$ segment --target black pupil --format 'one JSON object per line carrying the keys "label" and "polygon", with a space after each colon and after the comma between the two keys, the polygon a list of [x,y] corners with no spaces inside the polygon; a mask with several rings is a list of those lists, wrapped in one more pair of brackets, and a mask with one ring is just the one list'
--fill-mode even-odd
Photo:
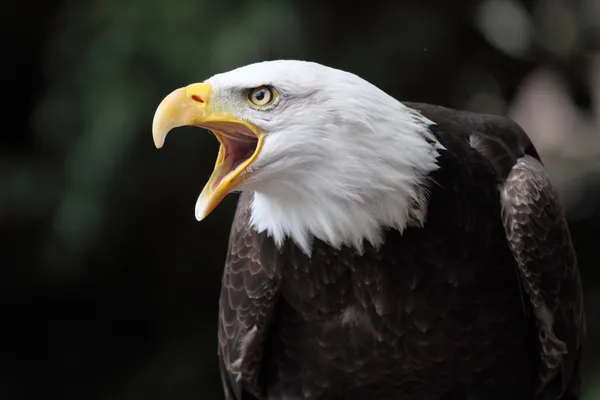
{"label": "black pupil", "polygon": [[265,97],[265,91],[263,90],[261,90],[256,93],[255,97],[258,101],[262,101]]}

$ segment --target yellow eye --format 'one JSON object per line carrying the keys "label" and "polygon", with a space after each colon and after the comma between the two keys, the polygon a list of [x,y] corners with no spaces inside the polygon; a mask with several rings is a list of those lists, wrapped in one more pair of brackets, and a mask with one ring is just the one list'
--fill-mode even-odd
{"label": "yellow eye", "polygon": [[253,104],[257,106],[263,107],[269,105],[274,100],[275,96],[273,91],[270,87],[262,86],[251,90],[248,96],[249,101]]}

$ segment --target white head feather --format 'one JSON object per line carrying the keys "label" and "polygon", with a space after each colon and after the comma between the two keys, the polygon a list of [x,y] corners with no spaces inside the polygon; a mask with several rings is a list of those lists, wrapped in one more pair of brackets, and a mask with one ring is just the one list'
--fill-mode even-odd
{"label": "white head feather", "polygon": [[[214,76],[206,81],[213,86],[213,102],[230,105],[234,115],[255,125],[266,134],[262,150],[252,165],[252,175],[237,190],[254,192],[251,220],[252,228],[260,232],[266,231],[280,246],[288,236],[309,256],[313,238],[318,238],[337,248],[347,244],[362,252],[364,239],[377,247],[383,241],[383,229],[389,227],[403,231],[408,224],[424,224],[426,203],[426,175],[437,169],[438,150],[442,148],[428,129],[432,122],[356,75],[311,62],[280,60],[253,64]],[[256,110],[240,99],[240,89],[272,84],[278,94],[277,100],[265,110]]]}

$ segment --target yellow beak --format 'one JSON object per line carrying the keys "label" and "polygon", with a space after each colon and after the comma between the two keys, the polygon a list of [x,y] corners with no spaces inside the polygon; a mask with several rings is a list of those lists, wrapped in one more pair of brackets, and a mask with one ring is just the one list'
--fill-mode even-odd
{"label": "yellow beak", "polygon": [[213,172],[203,189],[197,201],[195,211],[196,219],[200,221],[213,211],[226,195],[236,188],[248,177],[247,168],[256,158],[261,150],[264,136],[256,127],[235,117],[226,111],[228,105],[216,105],[211,103],[212,87],[206,83],[196,83],[175,90],[165,97],[159,105],[154,116],[152,129],[153,139],[156,147],[161,149],[168,133],[174,128],[184,126],[194,126],[208,129],[213,132],[221,144]]}

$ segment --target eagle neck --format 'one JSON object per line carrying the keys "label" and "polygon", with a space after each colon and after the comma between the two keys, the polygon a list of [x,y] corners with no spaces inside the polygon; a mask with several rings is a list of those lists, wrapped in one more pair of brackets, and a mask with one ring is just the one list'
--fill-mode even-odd
{"label": "eagle neck", "polygon": [[[345,138],[345,150],[323,155],[320,167],[294,168],[286,180],[279,180],[254,191],[251,208],[250,224],[257,232],[266,232],[280,249],[287,238],[291,239],[306,255],[311,256],[314,238],[318,239],[337,249],[347,246],[362,254],[366,242],[377,248],[383,243],[385,230],[390,228],[403,232],[408,226],[423,226],[426,218],[427,198],[431,173],[439,168],[437,161],[441,146],[429,128],[432,123],[416,111],[402,105],[400,109],[395,108],[396,118],[381,118],[369,121],[368,128],[362,135],[354,132],[351,139]],[[352,168],[352,173],[339,165],[346,165]],[[355,144],[348,141],[355,140]]]}

